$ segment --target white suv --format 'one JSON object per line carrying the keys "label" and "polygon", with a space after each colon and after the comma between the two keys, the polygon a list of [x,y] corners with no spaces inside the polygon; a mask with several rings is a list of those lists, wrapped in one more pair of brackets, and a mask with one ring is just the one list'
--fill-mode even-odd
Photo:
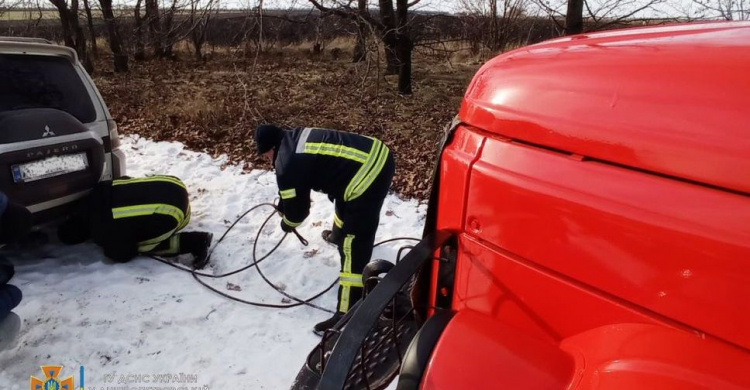
{"label": "white suv", "polygon": [[117,128],[100,94],[91,79],[78,60],[74,50],[42,39],[0,37],[0,188],[12,201],[23,204],[32,212],[35,224],[45,223],[65,216],[77,200],[83,197],[98,181],[117,178],[125,174],[125,158],[119,147]]}

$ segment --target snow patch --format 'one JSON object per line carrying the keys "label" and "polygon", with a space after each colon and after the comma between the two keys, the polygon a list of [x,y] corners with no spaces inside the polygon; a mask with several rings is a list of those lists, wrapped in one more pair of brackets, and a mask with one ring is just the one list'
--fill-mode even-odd
{"label": "snow patch", "polygon": [[[24,300],[15,311],[21,322],[19,334],[0,353],[0,382],[3,388],[27,389],[29,375],[41,376],[40,364],[64,365],[62,376],[77,375],[79,365],[86,367],[86,389],[117,385],[118,379],[148,375],[153,382],[154,375],[197,375],[196,387],[206,385],[213,389],[280,389],[289,387],[310,350],[320,339],[310,331],[313,325],[330,315],[306,306],[282,310],[247,306],[225,299],[197,284],[189,275],[142,256],[126,264],[115,264],[105,258],[96,246],[87,244],[72,247],[50,244],[32,252],[10,254],[17,272],[13,282],[23,290]],[[214,158],[207,154],[190,151],[178,142],[156,142],[134,136],[123,138],[122,148],[127,156],[128,174],[136,177],[154,174],[170,174],[181,178],[190,190],[193,215],[187,230],[212,231],[215,242],[231,223],[251,206],[277,199],[275,174],[261,170],[244,171],[244,164],[230,164],[226,156]],[[337,250],[323,241],[319,233],[332,223],[333,206],[323,194],[314,193],[311,214],[298,230],[311,243],[307,248],[290,235],[276,252],[260,265],[266,275],[292,295],[307,298],[322,290],[337,278],[339,264]],[[217,274],[240,268],[250,262],[253,241],[260,225],[271,210],[262,208],[250,214],[234,228],[214,253],[210,272]],[[420,236],[427,206],[414,200],[404,200],[390,194],[384,204],[377,241],[399,236]],[[255,270],[250,270],[227,278],[207,281],[214,287],[246,300],[280,304],[283,297],[263,282]],[[270,249],[282,235],[278,217],[274,217],[262,233],[258,247],[260,255]],[[372,258],[394,260],[399,247],[409,242],[394,242],[376,248]],[[334,288],[314,303],[335,310],[336,293]],[[130,383],[131,388],[156,384]]]}

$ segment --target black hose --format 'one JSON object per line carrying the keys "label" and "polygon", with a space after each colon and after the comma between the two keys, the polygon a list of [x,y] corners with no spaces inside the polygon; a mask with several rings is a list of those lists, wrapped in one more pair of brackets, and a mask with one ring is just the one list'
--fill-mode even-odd
{"label": "black hose", "polygon": [[[201,272],[178,265],[158,256],[150,256],[154,259],[165,264],[182,271],[191,273],[194,279],[202,285],[212,291],[224,297],[237,302],[254,306],[284,309],[306,305],[325,312],[334,313],[332,311],[311,303],[313,301],[328,292],[337,284],[338,280],[334,280],[327,288],[310,298],[303,300],[287,293],[281,288],[276,285],[265,276],[258,265],[278,249],[289,233],[285,233],[282,237],[272,249],[260,258],[257,257],[257,243],[264,228],[277,211],[276,205],[271,203],[261,203],[249,209],[242,214],[230,225],[210,251],[208,255],[209,263],[213,253],[218,245],[223,241],[228,234],[236,225],[240,221],[251,212],[263,206],[270,206],[275,209],[264,221],[258,230],[253,244],[253,248],[252,252],[253,262],[248,265],[233,271],[217,275]],[[228,294],[215,288],[198,277],[201,276],[216,279],[227,277],[244,271],[254,266],[265,283],[284,296],[296,302],[288,304],[273,304],[261,302],[256,302],[244,300]],[[419,239],[408,237],[397,237],[376,243],[373,247],[376,247],[386,243],[402,240],[410,240],[419,241]],[[308,242],[295,230],[294,232],[299,240],[306,246]]]}

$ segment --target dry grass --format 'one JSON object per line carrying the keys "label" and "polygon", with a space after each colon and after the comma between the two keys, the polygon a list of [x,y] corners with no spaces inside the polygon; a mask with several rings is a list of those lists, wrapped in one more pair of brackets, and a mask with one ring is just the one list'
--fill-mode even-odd
{"label": "dry grass", "polygon": [[[0,12],[0,21],[10,21],[31,20],[35,20],[39,19],[39,10],[11,10],[3,12]],[[42,19],[49,20],[55,19],[59,19],[58,11],[52,10],[42,10]]]}
{"label": "dry grass", "polygon": [[[341,60],[332,60],[330,56],[312,57],[303,54],[303,45],[261,55],[258,60],[214,52],[209,62],[194,62],[183,46],[179,48],[181,61],[154,61],[143,63],[133,63],[131,72],[125,75],[97,72],[96,82],[123,132],[139,134],[161,140],[180,140],[192,148],[216,154],[227,153],[235,161],[247,161],[263,166],[262,162],[252,151],[252,132],[259,123],[275,123],[287,126],[318,126],[352,131],[381,138],[391,147],[397,157],[398,168],[394,186],[404,195],[424,197],[428,188],[435,146],[444,126],[457,111],[464,91],[478,65],[452,63],[419,57],[415,59],[413,96],[403,97],[395,94],[397,78],[378,76],[378,67],[373,63],[349,64],[351,50],[345,50]],[[333,42],[333,47],[346,47],[350,42]],[[99,68],[111,66],[100,63]]]}

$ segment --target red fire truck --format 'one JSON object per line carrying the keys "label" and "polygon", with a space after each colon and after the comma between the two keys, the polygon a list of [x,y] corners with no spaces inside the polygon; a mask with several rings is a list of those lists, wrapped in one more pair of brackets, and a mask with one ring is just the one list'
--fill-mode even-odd
{"label": "red fire truck", "polygon": [[[328,343],[322,341],[321,357],[307,366],[320,374],[312,388],[380,388],[397,375],[398,389],[750,389],[750,66],[750,23],[739,23],[708,23],[629,29],[566,37],[504,53],[482,66],[469,86],[459,112],[440,151],[424,239],[391,269]],[[392,304],[399,295],[411,294],[411,310],[400,318]],[[373,375],[378,363],[394,361],[394,368]]]}

